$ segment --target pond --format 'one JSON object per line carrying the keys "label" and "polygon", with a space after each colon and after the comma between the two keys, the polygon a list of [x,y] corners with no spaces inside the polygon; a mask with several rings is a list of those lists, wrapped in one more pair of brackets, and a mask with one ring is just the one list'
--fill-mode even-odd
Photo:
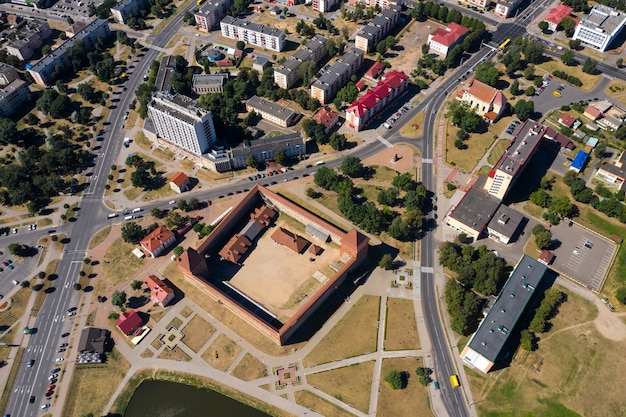
{"label": "pond", "polygon": [[123,417],[220,417],[224,416],[241,417],[270,417],[264,413],[221,394],[207,389],[202,389],[182,384],[172,382],[147,380],[141,383],[133,395],[125,413]]}

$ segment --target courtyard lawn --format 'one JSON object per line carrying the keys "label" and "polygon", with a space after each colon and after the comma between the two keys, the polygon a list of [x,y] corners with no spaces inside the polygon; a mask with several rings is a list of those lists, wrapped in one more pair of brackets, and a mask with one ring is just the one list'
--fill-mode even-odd
{"label": "courtyard lawn", "polygon": [[183,341],[190,349],[197,353],[204,344],[214,333],[216,328],[200,317],[196,314],[182,330],[185,335]]}
{"label": "courtyard lawn", "polygon": [[[559,60],[552,59],[536,66],[548,72],[552,73],[556,70],[563,71],[572,76],[579,78],[582,82],[582,86],[578,88],[584,91],[591,91],[602,77],[600,74],[596,75],[587,74],[582,71],[582,65],[572,66],[567,66]],[[541,75],[538,71],[538,75]]]}
{"label": "courtyard lawn", "polygon": [[418,337],[413,301],[409,299],[391,298],[387,298],[387,313],[385,333],[385,350],[411,350],[420,348],[419,337]]}
{"label": "courtyard lawn", "polygon": [[242,380],[246,381],[250,381],[265,377],[268,374],[266,365],[256,358],[249,353],[246,353],[233,370],[231,375]]}
{"label": "courtyard lawn", "polygon": [[480,134],[471,134],[469,139],[465,140],[464,143],[467,147],[466,149],[459,149],[454,146],[454,143],[457,138],[458,127],[452,125],[448,120],[446,136],[446,159],[447,163],[457,167],[465,172],[471,172],[494,141],[494,134],[488,130],[487,132]]}
{"label": "courtyard lawn", "polygon": [[296,403],[304,407],[315,410],[318,413],[324,416],[343,417],[353,417],[353,414],[315,394],[307,390],[299,390],[294,393],[295,397]]}
{"label": "courtyard lawn", "polygon": [[[415,374],[415,369],[423,365],[422,358],[392,358],[383,360],[381,372],[380,391],[378,398],[378,409],[376,415],[380,417],[395,417],[432,416],[427,388],[419,384],[418,378]],[[391,370],[396,370],[404,373],[407,377],[407,383],[405,388],[396,390],[390,388],[384,380],[385,375]]]}
{"label": "courtyard lawn", "polygon": [[401,128],[399,134],[407,138],[414,139],[419,137],[423,135],[424,113],[423,111],[416,115],[406,124]]}
{"label": "courtyard lawn", "polygon": [[368,413],[370,400],[370,394],[372,379],[374,368],[374,361],[370,361],[328,371],[307,375],[307,382],[313,386],[343,402],[352,406],[364,413]]}
{"label": "courtyard lawn", "polygon": [[134,245],[127,243],[120,237],[111,245],[105,254],[102,267],[103,275],[109,285],[114,286],[128,279],[145,266],[148,261],[145,259],[140,259],[133,255],[132,251],[135,247]]}
{"label": "courtyard lawn", "polygon": [[214,368],[222,371],[226,371],[240,353],[242,348],[230,339],[221,333],[210,346],[206,350],[202,356],[202,358]]}

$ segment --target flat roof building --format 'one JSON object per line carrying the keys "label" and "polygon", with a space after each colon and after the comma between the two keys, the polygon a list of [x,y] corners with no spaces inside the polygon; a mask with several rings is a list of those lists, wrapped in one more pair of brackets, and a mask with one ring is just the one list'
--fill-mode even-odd
{"label": "flat roof building", "polygon": [[445,224],[477,240],[483,232],[501,203],[501,200],[489,194],[480,188],[472,186],[461,199],[458,204],[450,209],[444,220]]}
{"label": "flat roof building", "polygon": [[137,10],[140,10],[148,7],[148,0],[120,0],[116,5],[110,8],[111,14],[115,21],[120,24],[126,24],[126,20],[130,17],[134,15]]}
{"label": "flat roof building", "polygon": [[172,75],[176,72],[176,57],[173,55],[166,55],[162,57],[157,74],[155,82],[155,91],[162,92],[171,93],[171,79]]}
{"label": "flat roof building", "polygon": [[103,354],[107,349],[107,345],[110,338],[110,334],[109,330],[92,327],[87,327],[82,330],[78,345],[78,350],[80,353],[89,352]]}
{"label": "flat roof building", "polygon": [[331,10],[338,2],[338,0],[312,0],[312,4],[313,10],[317,12],[324,13],[331,11]]}
{"label": "flat roof building", "polygon": [[615,9],[601,4],[598,4],[593,7],[588,15],[583,17],[577,25],[572,40],[579,40],[586,45],[603,52],[607,49],[613,40],[617,38],[626,23],[626,14]]}
{"label": "flat roof building", "polygon": [[507,18],[511,16],[514,10],[516,10],[523,0],[498,0],[494,9],[493,12],[496,16],[503,18]]}
{"label": "flat roof building", "polygon": [[197,29],[203,32],[210,32],[213,28],[217,26],[221,19],[226,16],[228,9],[233,5],[233,0],[210,0],[201,5],[194,15]]}
{"label": "flat roof building", "polygon": [[249,112],[254,110],[257,113],[264,119],[283,127],[287,127],[291,125],[299,114],[289,108],[255,95],[246,101],[246,110]]}
{"label": "flat roof building", "polygon": [[285,32],[276,28],[257,24],[250,21],[230,16],[225,16],[220,23],[222,35],[227,38],[237,40],[277,52],[282,52],[286,38]]}
{"label": "flat roof building", "polygon": [[336,94],[350,79],[350,77],[358,71],[362,65],[364,60],[364,52],[354,47],[347,47],[344,52],[336,62],[325,67],[318,72],[318,77],[311,86],[310,93],[311,97],[316,98],[322,104],[327,104],[332,101]]}
{"label": "flat roof building", "polygon": [[4,63],[0,63],[0,117],[8,118],[18,110],[28,98],[30,91],[27,83],[19,78],[17,71],[12,67]]}
{"label": "flat roof building", "polygon": [[44,43],[52,34],[51,29],[47,21],[40,19],[27,19],[24,24],[18,26],[15,39],[10,42],[6,47],[6,52],[11,55],[15,56],[21,60],[25,61],[30,59],[33,55],[37,54]]}
{"label": "flat roof building", "polygon": [[215,74],[197,74],[193,75],[192,80],[192,89],[196,94],[221,93],[223,92],[223,87],[229,79],[229,73],[217,73]]}
{"label": "flat roof building", "polygon": [[505,205],[500,205],[487,225],[488,237],[504,244],[508,244],[515,237],[524,218],[523,215]]}
{"label": "flat roof building", "polygon": [[391,6],[382,10],[371,22],[357,30],[355,37],[355,47],[362,50],[367,53],[375,48],[378,42],[382,40],[396,25],[398,23],[401,11],[400,7],[392,4]]}
{"label": "flat roof building", "polygon": [[622,151],[618,158],[617,158],[612,162],[603,162],[596,174],[596,178],[614,186],[618,190],[623,189],[626,178],[626,151]]}
{"label": "flat roof building", "polygon": [[462,352],[461,357],[465,364],[484,373],[489,372],[501,354],[510,336],[514,331],[519,320],[524,313],[546,273],[548,267],[526,255],[523,255],[505,284],[495,302]]}
{"label": "flat roof building", "polygon": [[326,54],[327,38],[319,35],[315,35],[296,51],[296,53],[279,66],[274,69],[274,81],[280,88],[287,89],[294,85],[301,77],[298,71],[301,65],[305,62],[311,62],[318,63]]}

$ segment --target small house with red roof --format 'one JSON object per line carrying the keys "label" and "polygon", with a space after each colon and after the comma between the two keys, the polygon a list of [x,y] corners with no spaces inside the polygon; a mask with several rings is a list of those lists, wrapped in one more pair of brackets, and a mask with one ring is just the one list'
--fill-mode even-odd
{"label": "small house with red roof", "polygon": [[602,112],[597,108],[591,104],[584,110],[583,116],[584,116],[594,121],[598,119],[602,116]]}
{"label": "small house with red roof", "polygon": [[358,90],[360,92],[364,91],[367,87],[363,81],[359,81],[355,83],[355,86]]}
{"label": "small house with red roof", "polygon": [[408,76],[403,72],[394,70],[385,74],[382,80],[374,87],[368,90],[365,95],[353,102],[351,106],[346,110],[346,121],[349,127],[357,131],[361,130],[373,119],[375,115],[384,109],[392,102],[406,91],[408,87]]}
{"label": "small house with red roof", "polygon": [[164,307],[171,303],[175,296],[173,289],[160,279],[154,275],[149,275],[146,279],[146,283],[151,293],[151,298],[153,302],[161,304]]}
{"label": "small house with red roof", "polygon": [[537,261],[547,266],[549,266],[553,261],[555,257],[555,255],[551,252],[547,250],[543,250],[540,255]]}
{"label": "small house with red roof", "polygon": [[313,117],[313,119],[316,123],[324,126],[324,130],[326,134],[330,133],[339,123],[339,113],[333,111],[326,107],[322,107]]}
{"label": "small house with red roof", "polygon": [[135,333],[143,324],[143,320],[139,314],[133,310],[129,310],[131,311],[126,311],[121,314],[119,319],[116,324],[116,325],[125,335],[129,336]]}
{"label": "small house with red roof", "polygon": [[[559,4],[556,8],[551,9],[548,14],[544,20],[548,23],[548,29],[556,33],[557,28],[561,22],[563,18],[568,17],[573,12],[573,8],[570,7],[563,4]],[[578,24],[578,19],[572,19],[575,20]]]}
{"label": "small house with red roof", "polygon": [[164,226],[160,226],[144,238],[140,243],[144,253],[154,258],[156,257],[175,242],[176,239],[175,234]]}
{"label": "small house with red roof", "polygon": [[375,62],[366,72],[364,75],[364,78],[370,80],[370,81],[374,81],[383,73],[385,69],[385,65],[383,63],[379,62]]}
{"label": "small house with red roof", "polygon": [[299,235],[293,233],[281,227],[280,227],[271,235],[271,239],[276,243],[286,247],[292,250],[297,253],[302,253],[310,243],[308,240]]}
{"label": "small house with red roof", "polygon": [[574,124],[576,122],[576,118],[573,117],[568,114],[564,113],[562,113],[558,120],[560,124],[569,128],[571,128]]}
{"label": "small house with red roof", "polygon": [[472,77],[468,82],[467,87],[459,91],[456,98],[467,103],[477,111],[475,112],[490,123],[494,123],[502,114],[507,105],[507,101],[502,91],[481,82]]}
{"label": "small house with red roof", "polygon": [[427,43],[429,46],[429,52],[437,54],[442,58],[446,58],[449,51],[451,49],[462,42],[469,32],[467,28],[454,22],[450,22],[446,28],[439,28],[430,34],[429,34]]}
{"label": "small house with red roof", "polygon": [[189,190],[189,178],[186,174],[182,172],[178,172],[169,180],[170,188],[178,193],[181,193]]}

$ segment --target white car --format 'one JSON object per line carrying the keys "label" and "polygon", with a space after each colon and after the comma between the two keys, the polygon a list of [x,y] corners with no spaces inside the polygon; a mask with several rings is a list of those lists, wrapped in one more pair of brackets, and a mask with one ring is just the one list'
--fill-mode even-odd
{"label": "white car", "polygon": [[50,403],[48,403],[43,405],[42,404],[41,409],[46,409],[50,407],[51,406]]}
{"label": "white car", "polygon": [[51,380],[56,379],[58,378],[58,374],[54,373],[56,374],[53,374],[47,379]]}
{"label": "white car", "polygon": [[176,201],[174,200],[171,201],[167,204],[171,205],[176,203]]}
{"label": "white car", "polygon": [[56,361],[58,363],[63,362],[64,360],[64,358],[57,358]]}

